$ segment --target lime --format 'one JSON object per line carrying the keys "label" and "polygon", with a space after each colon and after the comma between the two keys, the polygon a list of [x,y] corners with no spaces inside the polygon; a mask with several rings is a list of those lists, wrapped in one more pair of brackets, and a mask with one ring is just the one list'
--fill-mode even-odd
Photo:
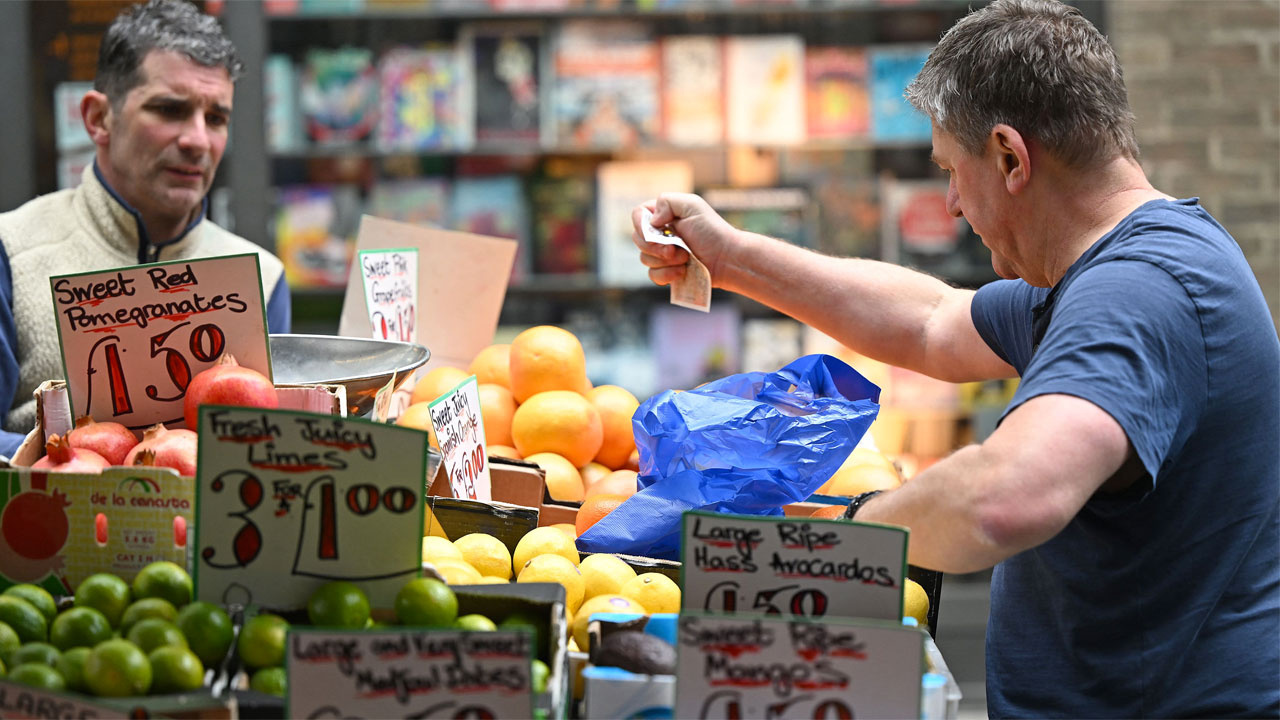
{"label": "lime", "polygon": [[90,692],[97,696],[120,697],[143,695],[149,690],[152,680],[152,670],[146,655],[134,643],[121,639],[112,639],[101,643],[92,649],[84,664],[84,676]]}
{"label": "lime", "polygon": [[27,663],[16,666],[9,672],[7,679],[13,682],[31,687],[54,691],[62,691],[66,689],[65,681],[55,669],[42,663]]}
{"label": "lime", "polygon": [[156,649],[167,646],[188,647],[186,638],[176,625],[160,618],[146,618],[135,623],[126,636],[127,640],[138,646],[143,652],[149,654]]}
{"label": "lime", "polygon": [[147,657],[151,665],[153,678],[151,688],[152,694],[188,692],[202,687],[205,670],[198,657],[187,648],[173,645],[168,645],[152,650]]}
{"label": "lime", "polygon": [[99,643],[112,637],[112,629],[106,617],[96,609],[89,607],[73,607],[61,613],[54,619],[49,632],[51,644],[61,650],[65,650],[76,647],[92,647]]}
{"label": "lime", "polygon": [[107,573],[99,573],[86,578],[75,591],[75,605],[96,608],[107,618],[113,628],[118,627],[125,610],[130,603],[130,586],[117,576]]}
{"label": "lime", "polygon": [[464,559],[483,576],[497,577],[506,580],[512,577],[512,560],[510,551],[502,541],[491,535],[483,533],[470,533],[455,540],[454,544],[461,553]]}
{"label": "lime", "polygon": [[89,692],[84,675],[84,666],[91,649],[87,647],[76,647],[63,652],[57,663],[56,668],[65,681],[66,688],[78,692]]}
{"label": "lime", "polygon": [[457,598],[453,591],[444,583],[432,578],[414,578],[405,584],[397,594],[394,603],[395,614],[400,625],[425,626],[449,626],[457,616]]}
{"label": "lime", "polygon": [[314,626],[358,629],[365,627],[370,617],[370,604],[364,592],[355,584],[347,581],[332,581],[321,586],[310,594],[307,606],[309,620]]}
{"label": "lime", "polygon": [[27,601],[16,596],[0,594],[0,622],[8,624],[22,643],[47,640],[48,623],[45,617],[37,608]]}
{"label": "lime", "polygon": [[149,564],[140,570],[133,580],[131,588],[134,599],[159,598],[169,601],[175,608],[184,606],[192,600],[193,583],[191,577],[184,568],[170,561],[157,561]]}
{"label": "lime", "polygon": [[542,693],[546,692],[550,670],[547,664],[536,658],[532,660],[531,675],[531,686],[534,693]]}
{"label": "lime", "polygon": [[282,697],[287,694],[287,675],[283,667],[272,667],[258,670],[252,676],[250,680],[250,689],[255,691]]}
{"label": "lime", "polygon": [[15,666],[30,663],[41,663],[51,667],[55,667],[61,654],[57,648],[47,643],[39,642],[26,643],[11,654],[10,663]]}
{"label": "lime", "polygon": [[545,618],[539,618],[532,613],[525,611],[516,611],[499,622],[497,627],[502,630],[524,628],[530,631],[536,655],[540,657],[546,657],[545,637],[547,621]]}
{"label": "lime", "polygon": [[260,614],[251,618],[244,623],[237,641],[237,650],[239,658],[248,666],[252,668],[274,667],[283,665],[284,659],[286,634],[289,627],[288,622],[278,615],[270,614]]}
{"label": "lime", "polygon": [[0,661],[0,677],[3,677],[7,674],[4,661]]}
{"label": "lime", "polygon": [[486,616],[478,614],[469,614],[458,617],[454,622],[454,627],[462,630],[475,631],[493,631],[497,629],[496,624]]}
{"label": "lime", "polygon": [[2,594],[15,596],[28,601],[44,615],[47,621],[51,622],[57,614],[57,606],[54,598],[48,591],[41,587],[31,584],[18,584],[5,589]]}
{"label": "lime", "polygon": [[157,597],[150,597],[136,600],[128,606],[122,616],[119,629],[121,633],[126,634],[140,620],[151,617],[163,619],[172,622],[176,621],[178,612],[174,605],[168,601]]}
{"label": "lime", "polygon": [[22,642],[18,635],[11,626],[4,622],[0,622],[0,662],[10,665],[9,660],[10,654],[20,646]]}
{"label": "lime", "polygon": [[234,637],[232,621],[226,612],[216,605],[202,601],[196,601],[179,610],[175,624],[186,638],[190,648],[206,667],[216,667],[220,665],[231,647]]}

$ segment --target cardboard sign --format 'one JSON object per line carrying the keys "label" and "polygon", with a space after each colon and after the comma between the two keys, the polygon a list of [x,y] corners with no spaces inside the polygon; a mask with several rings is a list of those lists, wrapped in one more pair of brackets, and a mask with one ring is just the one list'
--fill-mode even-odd
{"label": "cardboard sign", "polygon": [[358,252],[358,265],[363,283],[366,305],[369,313],[373,339],[406,342],[416,342],[417,303],[418,291],[418,250],[414,248],[385,250],[367,250]]}
{"label": "cardboard sign", "polygon": [[375,608],[390,608],[403,582],[419,574],[428,434],[422,431],[364,420],[303,412],[210,406],[200,407],[194,576],[198,599],[228,605],[256,604],[277,609],[302,609],[313,589],[331,580],[358,581]]}
{"label": "cardboard sign", "polygon": [[[417,341],[429,348],[432,356],[428,367],[447,366],[466,368],[477,353],[493,341],[517,247],[514,240],[424,227],[365,215],[362,217],[356,240],[356,250],[415,248],[419,251]],[[353,263],[339,324],[339,335],[371,338],[371,324],[356,274],[361,271]]]}
{"label": "cardboard sign", "polygon": [[350,631],[342,632],[306,629],[290,629],[286,657],[288,694],[284,717],[379,718],[512,718],[533,716],[531,674],[532,634],[521,630],[474,632],[447,630]]}
{"label": "cardboard sign", "polygon": [[483,422],[479,400],[477,378],[473,375],[429,404],[429,411],[442,456],[442,462],[456,497],[486,501],[492,498]]}
{"label": "cardboard sign", "polygon": [[19,583],[39,584],[56,597],[70,595],[83,579],[97,572],[112,572],[128,582],[148,563],[164,559],[187,567],[187,530],[193,522],[195,502],[193,481],[165,468],[143,467],[117,467],[98,473],[48,473],[26,469],[0,470],[0,588]]}
{"label": "cardboard sign", "polygon": [[146,713],[135,715],[126,710],[108,706],[70,692],[60,693],[31,687],[0,678],[0,720],[39,718],[113,718],[148,717]]}
{"label": "cardboard sign", "polygon": [[917,628],[878,622],[793,620],[682,613],[679,619],[676,703],[674,718],[920,718],[925,633]]}
{"label": "cardboard sign", "polygon": [[241,364],[272,378],[258,256],[251,254],[143,265],[50,278],[63,361],[73,416],[88,415],[99,421],[115,421],[139,431],[157,423],[183,423],[183,398],[192,377],[215,363],[227,351]]}
{"label": "cardboard sign", "polygon": [[761,517],[687,511],[683,517],[682,570],[682,609],[729,613],[752,613],[809,617],[851,617],[901,621],[909,531],[902,527],[809,518]]}

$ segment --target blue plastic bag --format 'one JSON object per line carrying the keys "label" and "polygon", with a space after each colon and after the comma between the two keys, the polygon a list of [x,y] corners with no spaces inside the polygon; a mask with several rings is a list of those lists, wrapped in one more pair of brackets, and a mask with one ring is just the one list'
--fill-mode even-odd
{"label": "blue plastic bag", "polygon": [[694,509],[737,514],[779,515],[783,505],[805,500],[837,470],[876,417],[880,389],[837,358],[825,354],[801,357],[777,372],[735,374],[688,391],[665,391],[644,402],[632,417],[640,460],[639,491],[577,538],[582,551],[620,553],[678,560],[682,512]]}

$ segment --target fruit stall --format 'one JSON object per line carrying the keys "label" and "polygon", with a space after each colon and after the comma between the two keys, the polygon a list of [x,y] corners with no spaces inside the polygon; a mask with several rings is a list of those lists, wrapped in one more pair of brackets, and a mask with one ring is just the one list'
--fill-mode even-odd
{"label": "fruit stall", "polygon": [[[559,326],[532,326],[504,344],[491,341],[498,311],[470,295],[430,296],[428,274],[449,270],[416,259],[454,241],[457,234],[397,226],[367,252],[415,256],[353,265],[353,285],[383,288],[348,303],[342,336],[267,335],[253,255],[213,258],[166,268],[190,290],[223,300],[196,314],[166,311],[166,298],[140,280],[138,295],[100,292],[94,314],[59,314],[66,380],[49,380],[37,392],[38,424],[0,473],[0,717],[790,717],[955,717],[959,692],[933,639],[940,602],[940,574],[907,565],[908,529],[847,521],[842,517],[852,495],[902,484],[904,468],[863,440],[878,411],[878,388],[835,357],[806,355],[776,372],[737,376],[641,398],[616,385],[592,386],[579,338]],[[80,287],[108,289],[157,265],[66,277]],[[486,279],[507,277],[498,261]]]}

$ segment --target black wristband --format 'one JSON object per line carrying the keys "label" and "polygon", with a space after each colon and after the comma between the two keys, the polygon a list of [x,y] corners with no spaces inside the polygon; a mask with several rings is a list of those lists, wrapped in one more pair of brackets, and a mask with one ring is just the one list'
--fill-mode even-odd
{"label": "black wristband", "polygon": [[856,496],[851,500],[843,517],[850,520],[853,520],[858,510],[869,500],[882,492],[881,489],[862,493]]}

